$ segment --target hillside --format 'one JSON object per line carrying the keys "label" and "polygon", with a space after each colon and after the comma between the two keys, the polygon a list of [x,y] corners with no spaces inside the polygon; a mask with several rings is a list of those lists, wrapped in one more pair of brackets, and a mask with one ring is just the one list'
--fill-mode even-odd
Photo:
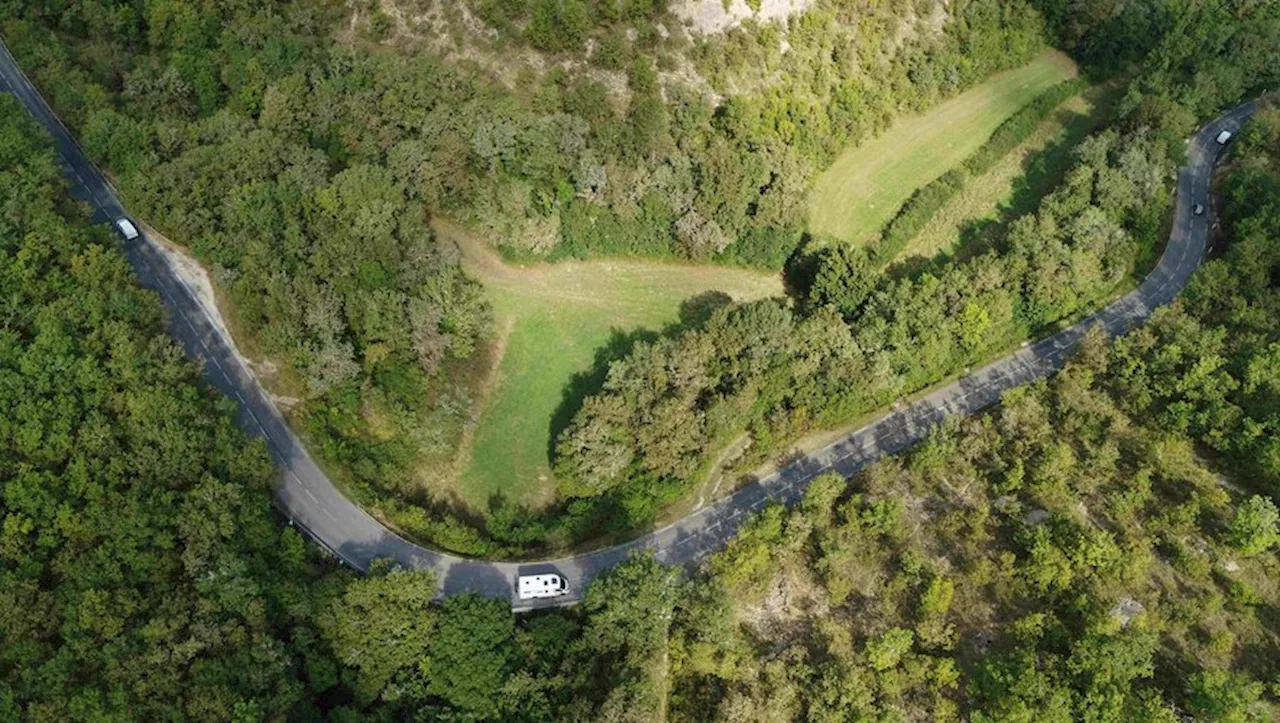
{"label": "hillside", "polygon": [[[941,720],[1074,719],[1263,721],[1275,718],[1280,519],[1271,498],[1280,484],[1274,437],[1249,432],[1277,424],[1280,242],[1280,113],[1264,114],[1240,140],[1239,157],[1222,186],[1228,250],[1199,273],[1185,300],[1114,345],[1094,336],[1059,377],[1014,392],[991,414],[950,423],[916,451],[884,461],[851,480],[824,476],[796,509],[766,508],[711,564],[686,579],[641,555],[593,584],[580,608],[514,618],[504,603],[463,595],[436,606],[431,576],[384,568],[358,579],[311,556],[300,536],[273,523],[267,512],[265,456],[230,425],[230,412],[202,387],[158,331],[158,301],[135,285],[118,250],[61,198],[53,157],[12,101],[0,100],[5,298],[41,302],[41,314],[7,328],[0,358],[0,406],[23,426],[2,424],[0,578],[0,714],[13,720],[125,718],[371,720],[462,717],[478,720],[822,720],[867,715]],[[75,443],[58,445],[59,429],[75,430]],[[49,373],[60,366],[85,370],[76,377]]]}
{"label": "hillside", "polygon": [[[508,0],[470,4],[293,2],[227,5],[210,1],[147,4],[96,0],[74,4],[17,2],[0,33],[94,159],[108,170],[133,212],[206,266],[237,344],[278,396],[299,400],[290,412],[295,426],[345,490],[402,533],[471,555],[509,551],[548,537],[527,531],[495,541],[480,514],[458,500],[488,497],[475,488],[458,497],[429,470],[455,470],[478,417],[499,329],[483,288],[460,269],[457,254],[430,231],[433,212],[461,220],[513,261],[622,256],[744,265],[776,271],[792,256],[804,233],[803,201],[811,179],[844,145],[871,136],[897,116],[930,107],[999,70],[1019,65],[1043,47],[1043,24],[1023,0],[966,4],[952,15],[942,3],[895,7],[828,0],[778,22],[744,22],[722,33],[674,32],[677,8],[660,3]],[[638,331],[620,318],[609,322],[626,332]],[[514,497],[525,480],[505,481]],[[526,528],[526,511],[508,506]]]}
{"label": "hillside", "polygon": [[[277,368],[265,383],[299,398],[291,420],[313,454],[352,496],[402,534],[478,558],[458,565],[498,574],[491,560],[628,538],[696,497],[713,468],[727,488],[762,465],[795,458],[801,440],[864,419],[1093,312],[1145,273],[1173,226],[1212,243],[1178,298],[1118,339],[1089,334],[1059,374],[1012,390],[984,413],[945,421],[924,442],[845,477],[820,475],[790,509],[761,496],[712,537],[719,551],[694,567],[669,567],[642,550],[574,589],[580,604],[529,612],[380,558],[357,574],[271,506],[279,468],[166,331],[166,300],[140,285],[125,242],[73,197],[53,143],[10,96],[0,92],[0,721],[600,721],[1272,721],[1280,714],[1280,100],[1280,4],[1113,3],[1109,0],[735,1],[714,6],[653,0],[238,0],[0,0],[0,34],[131,207],[204,264],[242,351]],[[876,249],[803,233],[809,183],[842,152],[899,121],[908,123],[1041,52],[1047,42],[1069,54],[1085,77],[1117,98],[1100,127],[1073,135],[1050,173],[1011,170],[1050,112],[1087,81],[1056,83],[1000,123],[963,165],[914,191]],[[516,505],[496,494],[477,515],[419,473],[461,467],[458,449],[489,449],[477,463],[502,466],[504,446],[545,452],[553,482]],[[998,204],[984,174],[1042,185],[956,255],[904,262],[883,258],[972,192]],[[1180,182],[1189,132],[1249,97],[1258,108],[1211,168],[1199,146]],[[518,421],[509,430],[475,423],[493,408]],[[752,13],[786,16],[787,25],[751,21]],[[674,32],[691,11],[707,25]],[[572,571],[581,558],[536,564]]]}

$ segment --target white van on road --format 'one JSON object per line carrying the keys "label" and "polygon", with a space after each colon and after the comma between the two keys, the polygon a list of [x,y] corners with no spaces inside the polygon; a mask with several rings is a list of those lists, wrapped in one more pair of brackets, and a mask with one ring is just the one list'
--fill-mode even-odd
{"label": "white van on road", "polygon": [[133,240],[139,237],[139,231],[130,219],[122,217],[113,222],[117,229],[126,240]]}
{"label": "white van on road", "polygon": [[541,574],[535,575],[519,576],[517,582],[517,591],[519,600],[525,600],[557,597],[567,594],[568,590],[567,581],[558,574]]}
{"label": "white van on road", "polygon": [[1220,145],[1226,145],[1231,138],[1233,134],[1229,131],[1223,130],[1216,138],[1216,142]]}

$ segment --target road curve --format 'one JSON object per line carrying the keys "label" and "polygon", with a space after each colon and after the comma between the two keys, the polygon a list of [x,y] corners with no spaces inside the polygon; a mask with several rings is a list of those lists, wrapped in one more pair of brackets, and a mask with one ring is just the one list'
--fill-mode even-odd
{"label": "road curve", "polygon": [[[974,413],[998,401],[1003,391],[1048,375],[1059,369],[1089,327],[1100,325],[1112,336],[1126,331],[1176,296],[1203,258],[1211,215],[1194,216],[1193,205],[1207,202],[1211,172],[1222,148],[1214,140],[1221,130],[1237,131],[1255,110],[1252,101],[1227,112],[1200,130],[1189,144],[1187,165],[1179,171],[1175,218],[1170,238],[1158,265],[1135,290],[1072,327],[1009,355],[882,417],[831,444],[663,528],[621,545],[566,558],[530,563],[473,560],[426,549],[396,535],[344,496],[318,467],[249,370],[245,368],[194,293],[173,270],[156,246],[141,238],[122,245],[142,284],[159,292],[169,312],[169,330],[191,357],[201,362],[206,380],[240,405],[236,420],[249,434],[263,438],[283,473],[274,498],[278,508],[310,537],[351,567],[366,571],[373,560],[387,557],[406,567],[435,572],[443,596],[469,591],[511,601],[514,609],[567,605],[578,601],[587,582],[638,550],[651,550],[660,561],[678,566],[694,563],[725,544],[749,515],[772,501],[795,503],[813,477],[832,470],[848,476],[880,457],[909,447],[928,435],[946,416]],[[108,222],[126,214],[115,190],[89,160],[0,41],[0,90],[13,94],[54,139],[73,196],[93,207],[95,221]],[[559,572],[571,582],[571,595],[533,604],[515,600],[513,585],[518,574]]]}

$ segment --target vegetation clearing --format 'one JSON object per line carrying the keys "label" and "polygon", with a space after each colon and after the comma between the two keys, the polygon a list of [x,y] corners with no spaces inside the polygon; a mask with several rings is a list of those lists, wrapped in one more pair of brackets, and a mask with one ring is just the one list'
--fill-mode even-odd
{"label": "vegetation clearing", "polygon": [[973,153],[1000,123],[1049,87],[1077,75],[1075,63],[1058,51],[1048,51],[1021,68],[998,73],[985,82],[923,113],[901,119],[874,139],[846,150],[818,179],[809,197],[809,226],[811,231],[861,243],[873,242],[881,228],[915,190],[929,183]]}

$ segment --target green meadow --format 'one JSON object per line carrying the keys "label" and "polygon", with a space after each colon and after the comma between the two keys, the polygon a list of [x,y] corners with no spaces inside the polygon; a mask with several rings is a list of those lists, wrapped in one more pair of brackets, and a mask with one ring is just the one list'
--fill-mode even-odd
{"label": "green meadow", "polygon": [[809,196],[809,227],[812,232],[863,243],[871,242],[907,198],[973,153],[1005,119],[1050,87],[1077,74],[1075,63],[1058,51],[1049,51],[1022,67],[999,74],[923,114],[904,118],[875,138],[845,150],[819,178]]}
{"label": "green meadow", "polygon": [[517,265],[507,263],[481,241],[450,223],[437,221],[436,231],[459,246],[467,272],[482,282],[495,310],[496,330],[490,375],[480,392],[483,396],[477,423],[462,446],[452,492],[472,509],[485,510],[492,496],[501,495],[509,501],[536,507],[554,499],[555,483],[548,464],[552,435],[563,427],[581,395],[600,382],[599,373],[605,366],[600,355],[611,350],[618,355],[630,340],[657,333],[680,321],[682,304],[717,291],[739,301],[783,294],[781,276],[733,268],[638,261],[596,260]]}

